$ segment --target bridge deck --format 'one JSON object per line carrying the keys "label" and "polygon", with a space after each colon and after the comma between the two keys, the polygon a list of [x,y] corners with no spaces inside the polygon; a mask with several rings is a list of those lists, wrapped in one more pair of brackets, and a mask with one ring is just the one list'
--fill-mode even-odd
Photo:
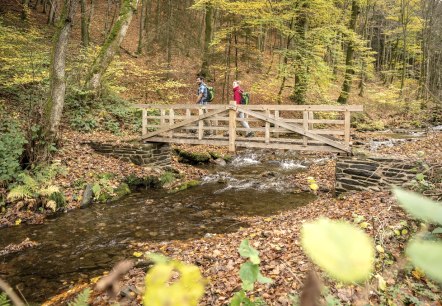
{"label": "bridge deck", "polygon": [[[228,146],[230,151],[235,151],[236,147],[285,149],[298,150],[340,152],[350,152],[350,124],[351,112],[362,111],[364,107],[355,105],[342,106],[320,105],[237,105],[233,101],[228,105],[188,105],[184,104],[172,105],[141,104],[136,106],[142,109],[142,135],[140,139],[146,142],[155,142],[197,144]],[[240,124],[245,121],[251,128],[247,129]],[[253,136],[245,138],[244,134],[253,132]],[[245,119],[239,117],[240,112],[244,114]]]}

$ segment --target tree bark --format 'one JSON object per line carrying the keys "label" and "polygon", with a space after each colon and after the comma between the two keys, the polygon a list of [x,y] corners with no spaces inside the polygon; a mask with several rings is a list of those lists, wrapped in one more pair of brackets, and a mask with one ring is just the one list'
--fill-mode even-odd
{"label": "tree bark", "polygon": [[29,17],[29,0],[23,0],[22,3],[22,11],[21,16],[22,20],[27,20]]}
{"label": "tree bark", "polygon": [[306,96],[308,84],[308,70],[306,65],[303,61],[303,56],[299,53],[307,49],[306,35],[308,24],[308,19],[307,15],[308,3],[304,2],[300,8],[300,14],[296,23],[295,29],[298,35],[299,40],[297,43],[298,47],[298,51],[295,57],[295,85],[291,99],[297,104],[302,105],[306,104]]}
{"label": "tree bark", "polygon": [[[343,83],[341,92],[337,102],[341,104],[347,104],[351,88],[352,76],[354,73],[353,65],[354,45],[353,41],[349,41],[348,43],[346,55],[346,69]],[[360,10],[357,0],[352,0],[352,10],[350,22],[349,29],[356,32],[356,24],[357,20]]]}
{"label": "tree bark", "polygon": [[166,43],[167,57],[167,79],[171,78],[170,77],[171,68],[172,54],[172,15],[173,13],[172,0],[168,0],[168,11],[167,32],[167,39]]}
{"label": "tree bark", "polygon": [[209,77],[210,57],[210,43],[212,38],[213,26],[212,28],[213,18],[213,7],[211,4],[207,4],[206,6],[205,23],[205,30],[204,45],[203,54],[202,65],[201,69],[200,74],[201,75],[205,77]]}
{"label": "tree bark", "polygon": [[64,0],[64,5],[61,17],[57,26],[57,31],[54,40],[52,55],[52,59],[50,71],[50,78],[51,82],[50,87],[50,95],[46,103],[44,110],[44,126],[46,130],[45,135],[47,139],[46,143],[48,144],[52,143],[51,139],[53,140],[58,138],[59,126],[63,110],[64,104],[66,86],[65,75],[65,62],[68,43],[76,7],[78,0]]}
{"label": "tree bark", "polygon": [[146,22],[147,4],[148,0],[142,0],[140,21],[139,30],[139,35],[137,51],[136,53],[140,55],[143,53],[143,48],[146,29]]}
{"label": "tree bark", "polygon": [[82,44],[84,47],[88,47],[89,45],[89,33],[86,8],[86,0],[80,0],[81,12],[81,36]]}
{"label": "tree bark", "polygon": [[138,0],[122,0],[119,16],[112,28],[93,63],[89,73],[86,78],[85,85],[85,89],[94,91],[97,94],[101,85],[102,76],[106,71],[118,50],[126,34],[134,13],[136,10]]}

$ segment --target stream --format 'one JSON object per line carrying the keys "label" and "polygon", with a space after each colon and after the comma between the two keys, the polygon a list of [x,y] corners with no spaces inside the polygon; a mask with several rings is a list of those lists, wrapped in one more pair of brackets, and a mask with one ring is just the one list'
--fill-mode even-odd
{"label": "stream", "polygon": [[239,216],[267,216],[308,204],[316,198],[311,193],[292,193],[293,187],[289,176],[305,169],[308,164],[314,162],[318,163],[324,160],[301,160],[294,152],[263,152],[245,151],[224,167],[218,166],[210,168],[210,174],[204,177],[200,186],[175,193],[168,193],[164,190],[149,190],[134,193],[118,201],[106,204],[96,204],[86,209],[76,210],[51,218],[42,225],[22,225],[0,230],[0,251],[10,244],[17,244],[28,238],[40,244],[23,251],[0,256],[0,277],[10,283],[14,288],[18,288],[30,303],[39,303],[68,288],[74,283],[88,280],[111,268],[117,261],[133,257],[130,245],[137,242],[156,241],[167,241],[179,239],[194,239],[213,234],[232,232],[249,225],[238,220]]}

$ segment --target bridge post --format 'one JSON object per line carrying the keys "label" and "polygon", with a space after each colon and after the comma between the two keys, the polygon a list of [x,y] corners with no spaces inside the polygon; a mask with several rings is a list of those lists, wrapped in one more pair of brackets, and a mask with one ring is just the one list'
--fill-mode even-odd
{"label": "bridge post", "polygon": [[146,135],[147,133],[147,109],[143,108],[142,111],[142,136]]}
{"label": "bridge post", "polygon": [[[234,152],[236,151],[235,147],[236,135],[236,109],[231,108],[230,110],[229,108],[229,152]],[[236,101],[230,101],[230,105],[236,107]]]}

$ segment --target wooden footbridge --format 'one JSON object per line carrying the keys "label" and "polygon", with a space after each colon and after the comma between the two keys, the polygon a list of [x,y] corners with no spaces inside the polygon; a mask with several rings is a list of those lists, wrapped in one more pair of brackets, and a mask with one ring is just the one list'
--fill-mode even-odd
{"label": "wooden footbridge", "polygon": [[[142,109],[142,135],[140,139],[144,142],[155,142],[185,144],[200,144],[222,146],[229,146],[229,151],[234,152],[237,147],[285,149],[311,151],[350,152],[350,123],[351,113],[364,110],[362,106],[354,105],[337,106],[327,105],[236,105],[234,101],[227,105],[211,104],[203,106],[197,104],[191,105],[180,104],[172,105],[140,104],[135,106]],[[246,121],[250,125],[250,129],[242,127],[241,121]],[[239,117],[240,112],[245,114],[244,118]]]}

